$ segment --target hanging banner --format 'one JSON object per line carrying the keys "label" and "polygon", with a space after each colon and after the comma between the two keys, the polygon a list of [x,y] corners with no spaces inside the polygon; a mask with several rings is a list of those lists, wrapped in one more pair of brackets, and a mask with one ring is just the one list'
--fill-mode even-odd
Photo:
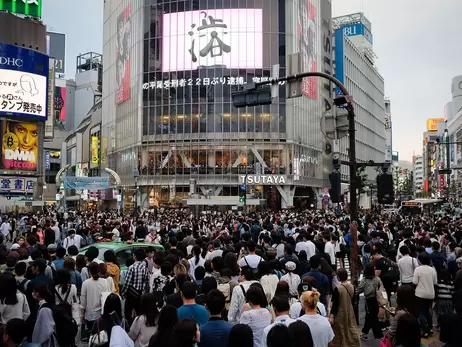
{"label": "hanging banner", "polygon": [[102,137],[101,142],[101,164],[106,164],[107,158],[107,137]]}
{"label": "hanging banner", "polygon": [[64,176],[64,187],[67,189],[78,189],[85,190],[83,189],[93,190],[97,190],[108,189],[109,185],[109,177],[84,177],[68,176]]}
{"label": "hanging banner", "polygon": [[99,138],[96,136],[92,136],[91,152],[92,156],[92,164],[98,164],[99,162],[99,143]]}

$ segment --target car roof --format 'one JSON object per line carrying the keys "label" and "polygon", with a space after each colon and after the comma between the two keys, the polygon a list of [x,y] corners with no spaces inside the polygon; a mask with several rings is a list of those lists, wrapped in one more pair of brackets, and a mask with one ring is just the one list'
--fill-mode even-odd
{"label": "car roof", "polygon": [[164,250],[163,249],[165,248],[161,245],[158,245],[154,244],[139,242],[128,243],[124,242],[98,242],[85,247],[81,249],[81,251],[85,251],[91,246],[98,248],[105,248],[113,250],[116,250],[121,248],[138,246],[151,247]]}

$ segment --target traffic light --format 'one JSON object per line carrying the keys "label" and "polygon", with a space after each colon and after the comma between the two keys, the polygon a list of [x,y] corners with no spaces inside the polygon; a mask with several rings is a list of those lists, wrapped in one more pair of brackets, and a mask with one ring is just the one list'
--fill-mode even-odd
{"label": "traffic light", "polygon": [[394,202],[393,179],[391,174],[385,173],[384,174],[378,175],[377,178],[377,192],[378,202],[381,204],[393,204]]}
{"label": "traffic light", "polygon": [[233,106],[237,108],[264,105],[268,105],[272,103],[271,89],[267,87],[260,87],[253,90],[249,90],[236,92],[232,94],[232,100]]}
{"label": "traffic light", "polygon": [[331,185],[331,189],[329,189],[329,191],[330,197],[332,202],[337,203],[342,202],[341,197],[341,177],[340,172],[336,171],[329,173],[329,180]]}
{"label": "traffic light", "polygon": [[239,202],[245,204],[246,202],[246,188],[247,188],[245,184],[241,184],[239,187]]}
{"label": "traffic light", "polygon": [[11,195],[12,194],[8,193],[6,198],[8,199],[6,200],[11,200]]}

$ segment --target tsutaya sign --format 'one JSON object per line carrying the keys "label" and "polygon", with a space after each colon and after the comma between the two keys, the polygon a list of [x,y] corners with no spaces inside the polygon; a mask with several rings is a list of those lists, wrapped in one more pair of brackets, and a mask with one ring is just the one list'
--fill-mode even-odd
{"label": "tsutaya sign", "polygon": [[281,185],[279,184],[285,185],[287,180],[287,177],[283,175],[239,175],[239,184],[256,185]]}

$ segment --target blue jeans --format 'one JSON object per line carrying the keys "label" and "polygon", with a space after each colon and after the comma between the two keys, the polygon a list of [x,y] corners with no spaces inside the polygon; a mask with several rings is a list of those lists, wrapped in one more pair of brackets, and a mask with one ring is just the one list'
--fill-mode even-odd
{"label": "blue jeans", "polygon": [[425,299],[417,297],[417,302],[419,309],[419,322],[423,333],[426,334],[431,333],[429,332],[433,330],[433,323],[431,311],[431,308],[433,301],[432,299]]}

